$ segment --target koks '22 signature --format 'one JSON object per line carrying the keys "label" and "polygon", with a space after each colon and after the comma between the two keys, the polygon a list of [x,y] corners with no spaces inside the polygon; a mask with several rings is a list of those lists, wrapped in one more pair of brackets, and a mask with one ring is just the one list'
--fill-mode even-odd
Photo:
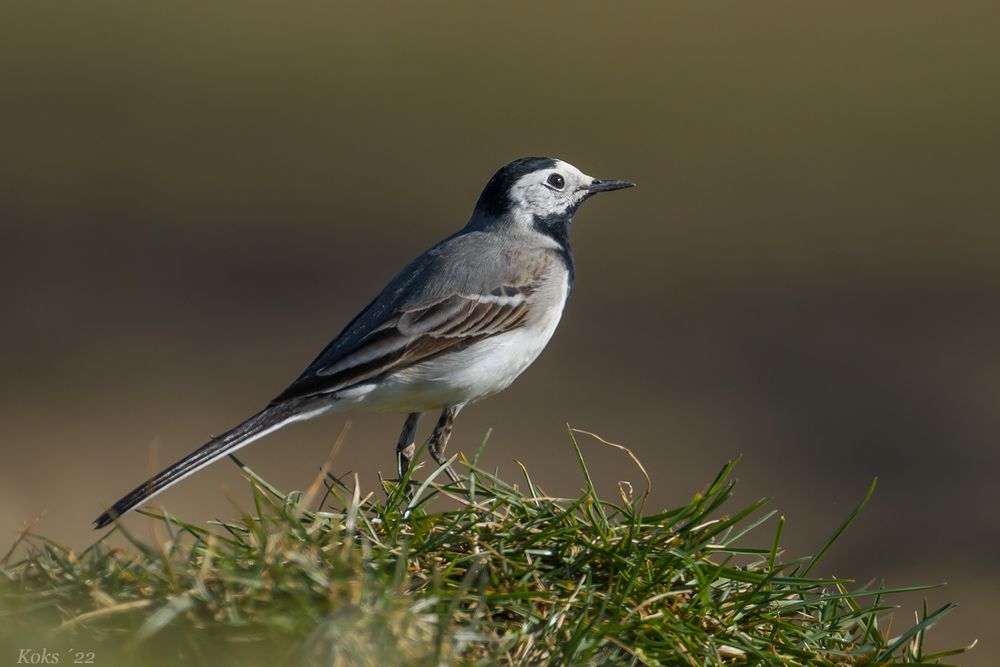
{"label": "koks '22 signature", "polygon": [[18,657],[15,664],[46,665],[60,664],[62,653],[68,654],[68,662],[72,664],[95,664],[95,651],[80,651],[73,649],[64,652],[56,651],[45,648],[37,649],[31,648],[19,649]]}

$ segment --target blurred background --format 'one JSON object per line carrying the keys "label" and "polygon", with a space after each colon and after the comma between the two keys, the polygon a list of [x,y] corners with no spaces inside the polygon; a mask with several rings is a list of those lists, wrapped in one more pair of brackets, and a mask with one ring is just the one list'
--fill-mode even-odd
{"label": "blurred background", "polygon": [[[1000,46],[996,3],[885,3],[874,6],[660,3],[270,5],[180,2],[156,6],[119,3],[5,3],[0,12],[0,295],[3,305],[0,365],[0,532],[11,539],[24,521],[41,514],[40,533],[81,547],[93,540],[92,517],[147,475],[252,413],[282,389],[407,260],[465,223],[482,186],[497,167],[521,155],[556,155],[599,177],[632,179],[641,187],[588,202],[573,223],[579,280],[563,321],[547,351],[509,391],[464,411],[449,449],[471,452],[492,427],[485,460],[513,479],[520,459],[549,494],[573,494],[582,485],[564,429],[566,422],[632,448],[653,476],[653,506],[682,504],[738,452],[738,503],[769,495],[786,518],[788,557],[815,552],[878,476],[876,497],[824,563],[825,573],[894,585],[949,582],[926,595],[932,605],[962,603],[929,637],[932,647],[982,641],[961,664],[995,665],[1000,653],[990,638],[1000,586],[997,467],[1000,462]],[[303,488],[312,480],[345,419],[331,417],[285,430],[244,451],[243,459],[282,488]],[[175,487],[155,501],[192,520],[227,515],[248,493],[236,468],[225,461]],[[403,417],[360,415],[334,467],[374,488],[377,471],[393,472],[393,447]],[[624,455],[581,438],[602,490],[640,477]],[[908,623],[922,596],[912,596],[896,622]]]}

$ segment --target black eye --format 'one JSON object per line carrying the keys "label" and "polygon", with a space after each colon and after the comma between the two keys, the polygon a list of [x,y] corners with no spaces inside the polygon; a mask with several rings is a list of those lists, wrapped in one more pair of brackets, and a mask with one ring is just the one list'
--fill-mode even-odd
{"label": "black eye", "polygon": [[563,189],[565,185],[564,179],[561,175],[557,173],[553,173],[548,177],[547,182],[549,185],[559,190]]}

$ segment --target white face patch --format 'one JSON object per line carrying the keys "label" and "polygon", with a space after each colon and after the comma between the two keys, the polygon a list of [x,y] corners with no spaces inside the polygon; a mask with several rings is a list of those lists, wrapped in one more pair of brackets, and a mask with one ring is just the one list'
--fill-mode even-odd
{"label": "white face patch", "polygon": [[555,167],[532,172],[521,177],[510,189],[510,198],[513,204],[515,215],[521,217],[559,215],[578,205],[587,194],[586,188],[593,182],[594,178],[585,174],[571,164],[558,160]]}

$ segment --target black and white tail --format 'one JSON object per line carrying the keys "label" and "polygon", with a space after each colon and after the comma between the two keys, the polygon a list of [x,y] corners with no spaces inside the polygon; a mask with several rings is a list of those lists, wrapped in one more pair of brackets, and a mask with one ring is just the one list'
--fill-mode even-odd
{"label": "black and white tail", "polygon": [[105,527],[115,519],[202,468],[268,434],[288,424],[311,416],[300,400],[293,400],[270,406],[223,434],[214,438],[201,447],[140,485],[119,500],[107,511],[101,514],[94,522],[96,530]]}

